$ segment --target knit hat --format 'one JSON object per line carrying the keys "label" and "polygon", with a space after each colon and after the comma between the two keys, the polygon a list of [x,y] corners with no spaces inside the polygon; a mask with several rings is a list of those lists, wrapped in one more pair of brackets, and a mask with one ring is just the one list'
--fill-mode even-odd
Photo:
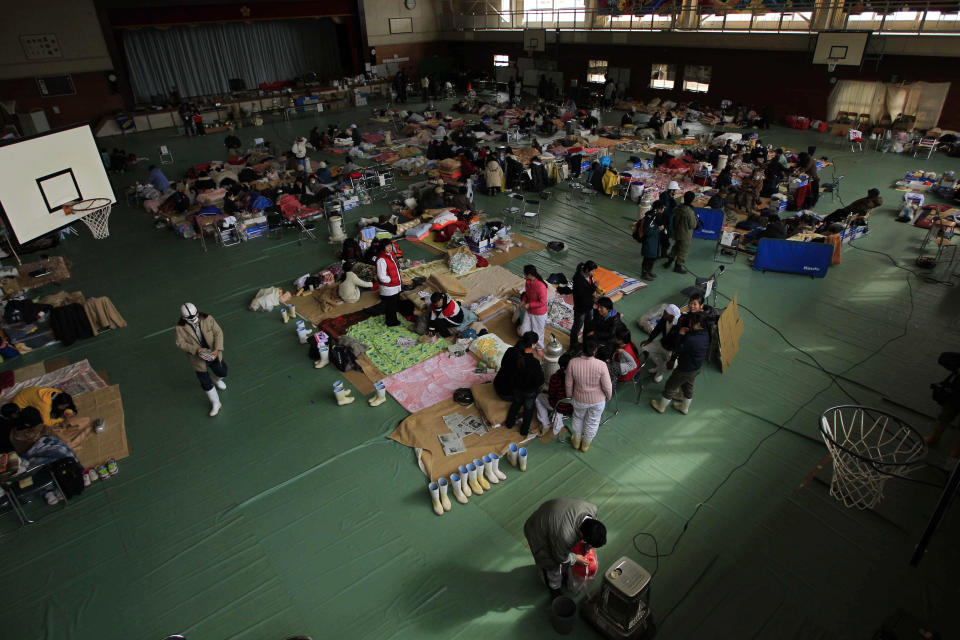
{"label": "knit hat", "polygon": [[318,164],[318,168],[323,169],[327,168],[327,163],[324,161],[320,161]]}

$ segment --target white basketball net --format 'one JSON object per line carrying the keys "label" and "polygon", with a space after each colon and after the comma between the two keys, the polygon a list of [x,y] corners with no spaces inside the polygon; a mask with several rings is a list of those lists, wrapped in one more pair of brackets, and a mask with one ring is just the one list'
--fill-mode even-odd
{"label": "white basketball net", "polygon": [[821,415],[821,434],[832,456],[833,470],[830,494],[846,506],[864,509],[874,508],[882,499],[884,484],[893,475],[904,475],[912,470],[925,454],[926,446],[919,433],[897,417],[869,407],[847,405],[829,409]]}
{"label": "white basketball net", "polygon": [[81,221],[89,228],[95,239],[103,239],[109,236],[108,219],[111,211],[112,205],[108,199],[96,199],[87,201],[79,202],[69,207],[69,211],[76,215],[81,216]]}

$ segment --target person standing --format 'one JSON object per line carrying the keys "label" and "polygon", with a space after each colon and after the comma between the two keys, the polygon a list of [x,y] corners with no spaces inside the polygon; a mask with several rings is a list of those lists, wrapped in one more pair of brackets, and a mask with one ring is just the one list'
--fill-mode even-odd
{"label": "person standing", "polygon": [[420,83],[422,91],[422,95],[424,102],[429,102],[429,95],[430,79],[428,75],[424,74],[421,78]]}
{"label": "person standing", "polygon": [[521,333],[532,332],[536,333],[538,337],[538,347],[542,349],[544,345],[544,337],[547,314],[547,307],[548,287],[534,266],[529,264],[524,266],[525,290],[521,297],[521,303],[525,311],[524,317],[521,326]]}
{"label": "person standing", "polygon": [[205,125],[202,116],[198,110],[194,109],[191,117],[194,127],[196,134],[201,136],[205,135]]}
{"label": "person standing", "polygon": [[394,256],[393,243],[388,240],[381,243],[375,263],[381,301],[384,311],[385,324],[389,327],[399,326],[401,324],[396,315],[399,295],[401,291],[401,280],[399,267]]}
{"label": "person standing", "polygon": [[[494,390],[501,399],[511,403],[504,423],[507,428],[511,428],[515,425],[519,411],[523,408],[523,414],[520,432],[521,436],[527,436],[535,411],[535,402],[537,394],[544,381],[543,371],[540,363],[532,353],[537,343],[538,335],[529,330],[521,336],[518,342],[504,353],[500,367],[493,381]],[[549,425],[542,425],[543,430],[547,429]]]}
{"label": "person standing", "polygon": [[658,413],[663,413],[669,403],[675,409],[686,416],[692,401],[695,380],[705,362],[709,348],[709,333],[703,328],[703,313],[687,313],[679,332],[678,344],[674,352],[674,359],[677,363],[675,370],[667,382],[660,400],[651,400],[651,405]]}
{"label": "person standing", "polygon": [[674,212],[677,206],[676,196],[680,189],[679,184],[675,181],[670,181],[667,190],[660,193],[658,201],[663,204],[663,208],[659,222],[661,228],[659,246],[660,257],[667,257],[674,228]]}
{"label": "person standing", "polygon": [[807,152],[807,159],[804,168],[805,173],[809,176],[809,194],[807,197],[804,208],[811,209],[815,207],[820,196],[820,181],[816,158],[814,155],[816,150],[816,146],[809,146]]}
{"label": "person standing", "polygon": [[181,317],[175,328],[175,345],[188,354],[189,361],[198,379],[211,404],[210,417],[217,416],[222,406],[217,391],[227,389],[223,380],[227,375],[227,365],[223,357],[224,342],[221,328],[212,316],[198,311],[194,304],[187,302],[180,307]]}
{"label": "person standing", "polygon": [[305,171],[307,170],[307,158],[306,139],[302,136],[298,136],[292,144],[291,150],[295,157],[298,166]]}
{"label": "person standing", "polygon": [[681,273],[687,273],[685,266],[685,261],[691,245],[694,231],[698,223],[698,219],[692,205],[697,195],[692,190],[684,193],[684,204],[679,206],[675,211],[673,223],[673,244],[664,267],[668,268],[675,263],[674,272]]}
{"label": "person standing", "polygon": [[598,511],[597,506],[584,500],[560,497],[544,502],[524,523],[524,534],[542,579],[549,590],[552,598],[562,595],[563,571],[574,564],[588,566],[589,562],[585,555],[572,553],[573,547],[582,541],[592,548],[600,548],[606,544],[607,536],[606,526],[597,518]]}
{"label": "person standing", "polygon": [[186,103],[180,105],[178,110],[184,129],[184,134],[189,137],[194,135],[194,131],[191,110]]}
{"label": "person standing", "polygon": [[659,256],[660,234],[663,228],[659,223],[663,210],[663,204],[658,201],[634,224],[633,233],[634,239],[641,243],[641,253],[642,259],[641,278],[651,280],[657,277],[652,270],[655,265],[655,261]]}
{"label": "person standing", "polygon": [[573,321],[570,333],[570,345],[571,349],[578,344],[582,328],[591,326],[593,312],[597,294],[597,287],[594,281],[594,273],[599,266],[593,261],[589,260],[578,264],[573,279]]}
{"label": "person standing", "polygon": [[595,357],[598,346],[595,341],[584,342],[582,355],[571,360],[565,376],[566,395],[573,398],[573,416],[570,426],[572,448],[586,452],[597,433],[605,404],[612,398],[613,388],[607,364]]}
{"label": "person standing", "polygon": [[680,308],[673,304],[668,304],[655,325],[647,340],[640,343],[641,350],[647,354],[648,362],[650,364],[649,371],[654,377],[654,382],[658,383],[663,380],[663,373],[668,362],[672,359],[671,350],[668,346],[669,342],[668,337],[673,329],[679,322],[681,315]]}

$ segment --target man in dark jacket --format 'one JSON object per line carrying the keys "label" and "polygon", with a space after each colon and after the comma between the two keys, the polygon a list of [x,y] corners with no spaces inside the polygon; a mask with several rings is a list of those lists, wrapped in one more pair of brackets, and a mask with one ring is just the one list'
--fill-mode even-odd
{"label": "man in dark jacket", "polygon": [[606,527],[597,518],[597,506],[586,501],[573,498],[556,498],[543,503],[524,523],[524,533],[538,569],[553,598],[562,595],[563,570],[574,564],[589,565],[586,554],[576,554],[572,552],[573,547],[582,541],[590,548],[599,548],[606,544]]}
{"label": "man in dark jacket", "polygon": [[685,324],[679,328],[679,342],[674,352],[674,357],[677,361],[677,367],[667,382],[660,400],[651,400],[651,405],[658,413],[663,413],[669,404],[684,415],[688,413],[692,400],[695,379],[699,373],[707,357],[709,349],[709,333],[703,328],[703,317],[701,313],[690,313],[681,321]]}
{"label": "man in dark jacket", "polygon": [[674,271],[678,273],[687,273],[685,266],[685,260],[691,245],[694,231],[697,226],[698,219],[692,205],[697,195],[692,190],[684,193],[684,204],[676,208],[674,212],[673,229],[673,244],[668,255],[668,259],[663,267],[668,268],[675,263]]}
{"label": "man in dark jacket", "polygon": [[608,344],[612,342],[618,331],[619,327],[623,325],[622,318],[619,312],[613,307],[613,303],[609,297],[604,296],[597,299],[597,308],[592,320],[588,327],[584,341],[586,343],[586,336],[599,344]]}
{"label": "man in dark jacket", "polygon": [[844,222],[848,215],[852,215],[860,224],[865,224],[872,210],[882,205],[883,200],[878,189],[872,188],[868,192],[866,197],[858,199],[846,206],[833,212],[824,218],[823,225],[828,226],[835,222]]}
{"label": "man in dark jacket", "polygon": [[660,193],[658,201],[664,205],[659,224],[663,229],[660,233],[660,239],[659,248],[661,257],[667,257],[670,246],[670,242],[674,232],[674,216],[677,205],[676,196],[680,189],[679,184],[675,181],[671,181],[666,191]]}

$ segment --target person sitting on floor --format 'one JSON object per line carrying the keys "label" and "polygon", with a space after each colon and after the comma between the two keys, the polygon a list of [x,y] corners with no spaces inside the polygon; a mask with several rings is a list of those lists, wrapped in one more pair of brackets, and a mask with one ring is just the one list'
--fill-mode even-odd
{"label": "person sitting on floor", "polygon": [[471,214],[475,215],[479,213],[474,203],[469,198],[467,195],[467,188],[464,186],[460,186],[457,191],[457,193],[453,198],[451,204],[454,208],[460,209],[464,213],[468,212]]}
{"label": "person sitting on floor", "polygon": [[359,302],[361,295],[361,289],[370,289],[374,286],[372,282],[362,280],[353,270],[355,262],[348,262],[344,264],[341,276],[341,281],[338,286],[338,296],[346,303],[354,303]]}
{"label": "person sitting on floor", "polygon": [[444,188],[441,186],[436,186],[435,188],[426,192],[423,196],[421,202],[421,210],[425,212],[426,211],[436,209],[440,209],[444,207]]}
{"label": "person sitting on floor", "polygon": [[242,146],[241,140],[236,136],[235,132],[231,130],[225,138],[224,143],[229,155],[240,155],[240,150]]}
{"label": "person sitting on floor", "polygon": [[60,424],[66,419],[76,414],[77,410],[70,395],[58,389],[32,386],[24,388],[13,397],[12,402],[21,408],[32,407],[39,411],[44,425],[53,426]]}
{"label": "person sitting on floor", "polygon": [[428,333],[420,338],[420,342],[436,342],[438,336],[446,338],[456,333],[463,328],[477,320],[477,316],[469,309],[465,309],[455,300],[444,293],[436,292],[431,295],[429,312]]}
{"label": "person sitting on floor", "polygon": [[167,192],[171,187],[171,183],[160,168],[150,164],[149,171],[148,183],[154,187],[162,194]]}
{"label": "person sitting on floor", "polygon": [[315,173],[317,179],[321,184],[326,185],[333,183],[335,181],[325,161],[319,161],[317,169]]}

